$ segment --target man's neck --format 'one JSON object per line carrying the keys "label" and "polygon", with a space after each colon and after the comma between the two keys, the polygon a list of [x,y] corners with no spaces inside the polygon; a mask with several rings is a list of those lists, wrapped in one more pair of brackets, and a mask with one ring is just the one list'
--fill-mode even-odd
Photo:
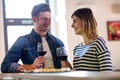
{"label": "man's neck", "polygon": [[41,37],[45,37],[47,33],[45,32],[42,32],[38,33]]}
{"label": "man's neck", "polygon": [[41,37],[45,37],[47,34],[47,32],[45,32],[39,31],[34,28],[35,32],[41,36]]}

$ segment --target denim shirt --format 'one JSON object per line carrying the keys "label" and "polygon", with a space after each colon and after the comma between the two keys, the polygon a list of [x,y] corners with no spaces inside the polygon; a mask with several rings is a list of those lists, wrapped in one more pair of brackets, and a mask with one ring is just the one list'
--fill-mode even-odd
{"label": "denim shirt", "polygon": [[[18,62],[20,58],[21,59],[24,65],[25,64],[31,64],[33,63],[35,58],[39,56],[39,54],[37,52],[37,46],[38,42],[42,42],[41,37],[41,36],[37,34],[34,30],[35,29],[33,29],[30,34],[19,37],[10,49],[6,55],[1,65],[1,72],[16,72],[18,66],[19,66]],[[56,68],[61,68],[61,64],[59,58],[57,58],[56,52],[56,48],[62,46],[64,46],[63,42],[59,39],[48,33],[46,37],[46,40],[48,44],[51,51],[51,52],[53,59],[55,69]]]}

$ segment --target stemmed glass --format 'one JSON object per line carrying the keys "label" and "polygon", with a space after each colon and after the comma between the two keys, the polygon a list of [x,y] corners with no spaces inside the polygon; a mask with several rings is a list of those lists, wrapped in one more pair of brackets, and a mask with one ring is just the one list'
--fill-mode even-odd
{"label": "stemmed glass", "polygon": [[[40,56],[43,56],[48,52],[44,50],[43,45],[42,43],[38,43],[37,48],[37,52],[38,52]],[[44,68],[44,62],[42,66],[40,66],[40,68]]]}
{"label": "stemmed glass", "polygon": [[58,47],[56,50],[57,57],[62,61],[66,60],[67,56],[66,51],[64,47]]}
{"label": "stemmed glass", "polygon": [[45,55],[47,51],[44,51],[43,46],[43,44],[42,43],[38,43],[37,49],[37,53],[38,52],[40,56],[44,56]]}
{"label": "stemmed glass", "polygon": [[[58,47],[56,50],[57,57],[61,60],[61,64],[64,63],[64,62],[67,58],[67,56],[68,56],[64,46],[62,47]],[[69,62],[65,62],[66,65],[67,66],[71,69],[72,69],[72,67],[70,63]],[[64,68],[65,66],[61,66]]]}

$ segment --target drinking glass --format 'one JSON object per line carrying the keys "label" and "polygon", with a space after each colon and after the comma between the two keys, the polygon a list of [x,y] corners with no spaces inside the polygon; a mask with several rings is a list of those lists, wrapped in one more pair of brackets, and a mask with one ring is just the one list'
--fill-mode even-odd
{"label": "drinking glass", "polygon": [[[37,52],[38,52],[40,56],[44,56],[45,55],[47,51],[44,50],[42,42],[40,43],[38,43],[37,48]],[[45,64],[44,66],[45,63],[43,63],[43,65],[38,68],[44,68]]]}
{"label": "drinking glass", "polygon": [[37,49],[37,53],[38,52],[40,56],[44,56],[45,55],[47,51],[46,52],[43,48],[43,44],[42,43],[38,43]]}
{"label": "drinking glass", "polygon": [[66,51],[64,47],[58,47],[56,50],[57,57],[62,61],[66,60],[67,56]]}

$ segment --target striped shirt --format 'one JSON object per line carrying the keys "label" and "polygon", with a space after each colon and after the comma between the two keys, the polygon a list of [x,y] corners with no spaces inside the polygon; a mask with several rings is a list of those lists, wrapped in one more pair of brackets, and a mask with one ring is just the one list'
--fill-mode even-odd
{"label": "striped shirt", "polygon": [[86,45],[80,45],[80,44],[75,47],[74,52],[73,67],[75,70],[88,71],[112,71],[112,65],[110,51],[109,51],[103,38],[101,37],[96,37],[98,38],[94,39],[94,41]]}

